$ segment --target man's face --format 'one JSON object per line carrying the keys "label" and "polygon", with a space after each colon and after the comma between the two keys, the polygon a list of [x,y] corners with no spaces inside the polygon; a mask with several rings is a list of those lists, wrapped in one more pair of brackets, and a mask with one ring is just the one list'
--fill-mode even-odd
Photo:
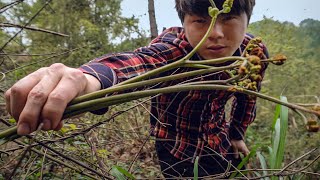
{"label": "man's face", "polygon": [[[236,50],[238,49],[244,38],[245,32],[247,28],[247,16],[244,12],[240,15],[220,14],[217,19],[216,23],[210,34],[208,38],[198,51],[201,57],[205,59],[211,59],[229,56],[233,55]],[[195,15],[189,15],[185,15],[183,26],[185,30],[186,36],[188,40],[192,47],[195,47],[199,43],[209,27],[211,21],[211,17],[202,17]]]}

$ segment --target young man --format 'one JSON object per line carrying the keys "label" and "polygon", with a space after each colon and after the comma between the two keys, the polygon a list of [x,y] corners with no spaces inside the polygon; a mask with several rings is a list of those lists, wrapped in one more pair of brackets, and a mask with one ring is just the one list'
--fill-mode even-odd
{"label": "young man", "polygon": [[[109,54],[94,60],[82,66],[78,69],[69,68],[61,64],[54,64],[46,68],[42,68],[22,79],[6,92],[7,109],[14,118],[18,120],[18,133],[24,135],[35,131],[40,121],[44,123],[43,130],[57,130],[62,127],[61,118],[65,108],[72,99],[78,96],[112,86],[118,83],[180,59],[185,56],[197,45],[208,29],[211,19],[208,15],[209,0],[176,0],[176,8],[184,28],[176,27],[170,28],[166,30],[146,47],[140,48],[132,52]],[[256,99],[243,94],[214,90],[216,91],[194,91],[164,94],[152,99],[151,120],[152,134],[157,138],[156,147],[162,171],[165,177],[192,177],[195,157],[199,156],[199,176],[207,176],[225,172],[230,160],[235,167],[240,162],[239,151],[245,155],[250,153],[243,140],[247,126],[255,119]],[[191,59],[196,60],[217,58],[235,55],[239,57],[252,37],[245,34],[256,0],[235,0],[230,13],[219,15],[216,23],[207,40]],[[225,120],[224,106],[230,97],[235,97],[233,104],[230,123]],[[228,74],[222,73],[202,77],[201,80],[222,80],[228,78]],[[188,71],[188,68],[180,68],[160,75],[166,75]],[[182,80],[164,83],[158,86],[169,86],[181,82]],[[223,0],[213,0],[218,8],[222,9]],[[261,44],[261,48],[264,53],[260,58],[266,58],[267,54],[266,48]],[[260,73],[262,77],[267,66],[263,66]],[[159,121],[168,125],[163,126]]]}

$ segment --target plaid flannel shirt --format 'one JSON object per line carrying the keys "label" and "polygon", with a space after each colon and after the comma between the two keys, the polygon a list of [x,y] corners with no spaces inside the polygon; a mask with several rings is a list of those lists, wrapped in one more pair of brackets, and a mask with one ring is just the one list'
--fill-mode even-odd
{"label": "plaid flannel shirt", "polygon": [[[152,99],[151,115],[151,133],[159,140],[161,140],[165,147],[177,158],[194,160],[196,156],[205,154],[220,153],[225,156],[231,146],[230,139],[243,139],[246,130],[249,124],[252,123],[256,115],[256,98],[249,98],[246,94],[227,92],[219,90],[205,91],[193,90],[193,91],[163,94]],[[149,44],[148,46],[139,48],[132,52],[128,52],[108,54],[93,60],[79,68],[84,72],[93,75],[101,82],[102,88],[107,88],[115,84],[178,60],[187,55],[193,49],[186,38],[183,28],[174,27],[166,30]],[[223,72],[201,77],[201,80],[223,80],[228,78],[227,74]],[[231,114],[231,119],[226,122],[225,115],[225,104],[230,97],[234,97]],[[241,45],[234,55],[239,57],[252,36],[247,34]],[[188,71],[191,68],[180,68],[163,73],[158,76],[164,76]],[[185,79],[166,82],[157,87],[170,86],[189,79]],[[265,46],[261,44],[264,53],[261,58],[267,58],[267,51]],[[201,58],[197,53],[190,59],[195,60],[200,60]],[[267,64],[264,64],[260,73],[263,77]],[[260,89],[260,83],[258,83],[258,89]]]}

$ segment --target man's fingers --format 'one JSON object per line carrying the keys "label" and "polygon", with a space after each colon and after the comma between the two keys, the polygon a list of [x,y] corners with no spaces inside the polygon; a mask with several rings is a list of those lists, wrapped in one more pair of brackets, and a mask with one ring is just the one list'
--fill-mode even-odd
{"label": "man's fingers", "polygon": [[22,111],[24,107],[27,100],[28,95],[32,88],[40,81],[42,75],[43,69],[42,71],[41,69],[37,71],[20,80],[7,91],[6,96],[7,104],[9,112],[15,119],[15,120],[19,121],[20,114]]}
{"label": "man's fingers", "polygon": [[250,152],[248,148],[246,147],[248,146],[244,146],[242,153],[245,155],[243,156],[248,156]]}
{"label": "man's fingers", "polygon": [[5,93],[6,108],[7,112],[11,115],[11,106],[10,103],[11,105],[10,100],[11,89],[8,89]]}
{"label": "man's fingers", "polygon": [[[61,76],[53,76],[49,73],[42,78],[42,79],[29,93],[25,106],[20,116],[18,126],[18,133],[22,135],[28,134],[36,130],[39,122],[41,121],[40,118],[41,113],[42,109],[45,104],[50,93],[53,90],[60,80]],[[44,130],[48,130],[52,127],[51,126],[50,122],[46,121],[43,121],[44,124],[43,127]],[[28,129],[27,125],[28,127],[29,125],[29,131],[25,130],[25,131],[22,129]]]}
{"label": "man's fingers", "polygon": [[68,67],[62,64],[54,64],[47,68],[42,68],[20,80],[5,93],[6,104],[6,108],[11,115],[18,121],[18,135],[26,135],[36,130],[39,123],[43,121],[43,130],[61,129],[62,126],[61,119],[67,105],[72,99],[79,95],[84,94],[88,81],[84,74],[80,70]]}
{"label": "man's fingers", "polygon": [[232,146],[234,152],[234,156],[237,160],[239,157],[239,152],[237,147],[236,146]]}
{"label": "man's fingers", "polygon": [[[53,64],[49,68],[45,68],[45,70],[39,78],[41,79],[37,84],[33,84],[31,89],[27,91],[28,95],[23,108],[19,117],[18,126],[18,134],[23,135],[29,134],[37,129],[38,124],[41,120],[40,121],[40,117],[42,109],[46,102],[49,95],[59,82],[62,76],[65,66],[61,64]],[[43,121],[44,124],[43,129],[47,130],[51,128],[50,122],[46,121]],[[10,103],[14,103],[13,101]]]}
{"label": "man's fingers", "polygon": [[58,84],[55,88],[49,95],[45,105],[44,104],[43,110],[41,115],[41,119],[51,122],[51,126],[50,129],[59,129],[59,123],[61,120],[68,103],[77,96],[85,89],[86,81],[84,74],[80,71],[76,69],[68,69],[69,72],[64,76],[62,78]]}

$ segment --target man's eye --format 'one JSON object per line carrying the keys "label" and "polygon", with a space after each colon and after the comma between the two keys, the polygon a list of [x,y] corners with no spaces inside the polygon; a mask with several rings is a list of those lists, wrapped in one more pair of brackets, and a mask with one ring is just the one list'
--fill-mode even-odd
{"label": "man's eye", "polygon": [[224,21],[228,21],[236,18],[236,16],[232,16],[228,15],[229,16],[223,16],[222,19]]}
{"label": "man's eye", "polygon": [[208,22],[204,19],[196,19],[198,20],[194,20],[194,22],[199,23],[204,23]]}

